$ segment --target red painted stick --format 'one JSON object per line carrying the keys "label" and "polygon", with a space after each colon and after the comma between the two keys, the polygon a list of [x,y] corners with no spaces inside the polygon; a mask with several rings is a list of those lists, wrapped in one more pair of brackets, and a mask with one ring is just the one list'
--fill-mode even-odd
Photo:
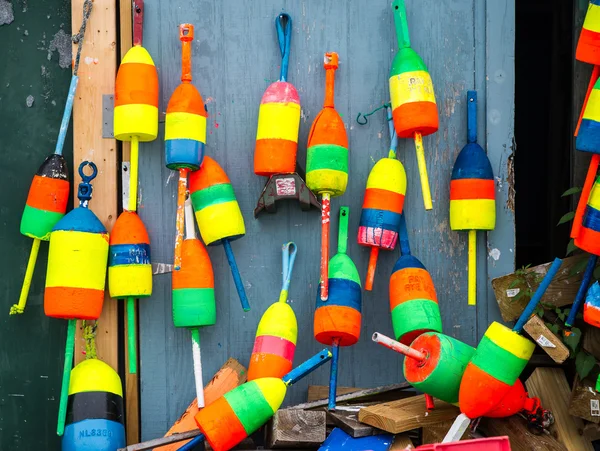
{"label": "red painted stick", "polygon": [[365,284],[365,288],[367,291],[371,291],[373,286],[374,278],[376,270],[379,248],[374,246],[371,249],[366,280]]}
{"label": "red painted stick", "polygon": [[322,231],[321,254],[320,276],[321,288],[321,299],[324,300],[328,299],[328,274],[329,252],[329,241],[330,219],[330,193],[323,193],[322,198]]}
{"label": "red painted stick", "polygon": [[574,239],[579,235],[588,199],[596,176],[600,161],[600,154],[594,154],[591,159],[590,164],[582,191],[580,196],[572,226],[570,237]]}
{"label": "red painted stick", "polygon": [[185,215],[185,204],[187,188],[187,181],[189,169],[182,168],[179,171],[178,191],[176,217],[176,236],[174,254],[174,265],[176,270],[181,269],[182,251],[182,245],[184,233]]}
{"label": "red painted stick", "polygon": [[593,70],[586,94],[582,108],[580,114],[576,128],[574,136],[577,136],[579,131],[585,109],[591,92],[596,82],[600,76],[600,66],[595,65]]}

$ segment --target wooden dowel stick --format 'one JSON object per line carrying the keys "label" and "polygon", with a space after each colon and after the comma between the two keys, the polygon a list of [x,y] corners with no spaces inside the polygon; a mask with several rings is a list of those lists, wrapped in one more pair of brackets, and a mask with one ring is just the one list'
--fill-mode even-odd
{"label": "wooden dowel stick", "polygon": [[250,307],[241,278],[235,258],[229,239],[224,239],[222,243],[225,250],[227,259],[234,279],[234,283],[244,311],[250,311]]}
{"label": "wooden dowel stick", "polygon": [[371,249],[368,267],[367,275],[365,283],[365,288],[368,292],[372,290],[375,274],[378,256],[379,248],[374,245]]}
{"label": "wooden dowel stick", "polygon": [[199,328],[191,328],[192,342],[193,363],[194,371],[195,383],[197,399],[197,403],[199,408],[203,408],[205,404],[204,397],[204,391],[202,371],[200,339]]}
{"label": "wooden dowel stick", "polygon": [[133,135],[131,140],[130,161],[130,174],[129,193],[128,210],[134,213],[137,209],[137,199],[138,181],[139,141],[138,136]]}
{"label": "wooden dowel stick", "polygon": [[423,353],[415,349],[401,343],[395,340],[380,333],[376,332],[372,335],[372,341],[381,345],[396,352],[400,353],[410,358],[420,361],[424,361],[427,356]]}
{"label": "wooden dowel stick", "polygon": [[426,210],[432,210],[432,201],[429,183],[427,170],[425,157],[421,133],[415,131],[414,138],[418,168],[420,179],[422,191],[424,206]]}
{"label": "wooden dowel stick", "polygon": [[128,349],[129,371],[130,374],[137,374],[137,349],[136,322],[135,297],[128,297],[126,306],[127,310],[127,333]]}
{"label": "wooden dowel stick", "polygon": [[339,339],[334,339],[332,346],[332,356],[330,373],[329,390],[329,397],[328,410],[336,410],[336,402],[337,380],[338,367],[339,351]]}
{"label": "wooden dowel stick", "polygon": [[470,230],[468,233],[468,242],[469,240],[468,249],[468,305],[475,306],[477,297],[476,290],[477,264],[477,253],[476,248],[477,234],[477,230]]}
{"label": "wooden dowel stick", "polygon": [[36,238],[33,241],[28,262],[18,303],[12,306],[9,313],[11,315],[23,313],[25,308],[33,276],[41,241]]}
{"label": "wooden dowel stick", "polygon": [[57,430],[57,435],[61,437],[64,433],[68,400],[68,394],[70,382],[70,378],[73,361],[77,319],[70,319],[68,323],[67,335],[65,349],[65,357],[63,370],[63,374],[59,406]]}
{"label": "wooden dowel stick", "polygon": [[188,169],[184,168],[179,170],[178,192],[176,216],[176,236],[174,254],[174,262],[175,270],[179,270],[181,267],[181,261],[182,243],[184,234],[185,214],[185,207],[184,207],[186,198]]}
{"label": "wooden dowel stick", "polygon": [[321,222],[322,220],[321,253],[320,275],[321,291],[321,300],[328,300],[328,274],[329,252],[329,242],[330,220],[330,193],[322,193],[322,215]]}

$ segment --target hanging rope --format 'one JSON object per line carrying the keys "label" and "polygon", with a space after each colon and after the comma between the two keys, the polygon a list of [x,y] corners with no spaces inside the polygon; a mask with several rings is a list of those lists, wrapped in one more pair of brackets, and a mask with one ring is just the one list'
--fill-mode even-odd
{"label": "hanging rope", "polygon": [[80,29],[78,33],[72,36],[72,42],[78,45],[74,66],[74,70],[73,75],[77,76],[83,43],[83,39],[86,29],[88,20],[90,16],[93,6],[93,0],[85,0],[83,6],[83,16],[82,23]]}
{"label": "hanging rope", "polygon": [[[361,125],[366,125],[368,121],[367,118],[372,115],[376,113],[376,112],[391,106],[391,104],[390,103],[386,103],[381,106],[375,109],[368,113],[364,114],[363,115],[360,111],[358,114],[356,120],[357,123]],[[363,119],[363,121],[361,121],[361,120],[361,115]]]}

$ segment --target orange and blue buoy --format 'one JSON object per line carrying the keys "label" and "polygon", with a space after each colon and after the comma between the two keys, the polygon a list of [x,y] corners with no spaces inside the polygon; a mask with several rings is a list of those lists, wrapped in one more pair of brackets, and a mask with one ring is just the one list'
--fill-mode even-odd
{"label": "orange and blue buoy", "polygon": [[124,422],[125,421],[122,384],[119,375],[108,365],[101,360],[93,359],[87,359],[75,366],[71,372],[68,395],[68,405],[65,431],[62,440],[62,451],[113,451],[126,446]]}
{"label": "orange and blue buoy", "polygon": [[264,313],[258,325],[255,341],[248,369],[248,381],[265,377],[282,377],[292,369],[298,333],[298,329],[296,317],[291,307],[287,302],[289,286],[298,247],[292,241],[282,245],[283,281],[278,302],[271,305]]}
{"label": "orange and blue buoy", "polygon": [[400,219],[403,209],[406,190],[406,174],[402,163],[396,159],[396,150],[398,142],[392,119],[391,107],[387,107],[387,112],[391,141],[388,157],[380,159],[371,170],[367,182],[359,225],[357,240],[359,244],[371,248],[368,270],[364,289],[371,291],[373,284],[379,249],[393,250],[398,242]]}
{"label": "orange and blue buoy", "polygon": [[489,231],[494,229],[496,219],[495,186],[492,168],[484,149],[477,143],[477,91],[468,91],[467,98],[467,120],[468,142],[463,148],[457,157],[452,172],[450,186],[450,226],[452,230],[469,231],[468,242],[468,305],[476,305],[476,246],[477,230]]}
{"label": "orange and blue buoy", "polygon": [[[73,358],[76,323],[77,319],[88,320],[98,320],[102,311],[109,250],[109,235],[105,227],[95,214],[87,208],[92,196],[92,186],[90,182],[97,176],[97,168],[94,163],[85,161],[79,167],[79,174],[83,182],[79,184],[78,195],[80,205],[62,218],[51,231],[44,299],[44,311],[47,316],[68,320],[68,326],[57,432],[59,436],[63,434],[65,421],[69,381]],[[88,176],[82,171],[88,165],[93,173]]]}
{"label": "orange and blue buoy", "polygon": [[329,276],[330,291],[328,299],[323,301],[318,295],[314,317],[314,335],[316,340],[323,344],[332,346],[333,358],[331,368],[329,388],[329,410],[335,410],[339,347],[353,345],[359,340],[361,328],[362,310],[361,286],[360,277],[354,263],[347,254],[347,236],[348,230],[349,208],[344,206],[340,210],[338,245],[338,252],[331,260],[329,266]]}

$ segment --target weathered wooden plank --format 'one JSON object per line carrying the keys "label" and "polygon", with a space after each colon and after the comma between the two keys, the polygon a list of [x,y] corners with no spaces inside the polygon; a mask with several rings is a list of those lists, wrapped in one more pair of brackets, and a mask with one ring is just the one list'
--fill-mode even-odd
{"label": "weathered wooden plank", "polygon": [[355,438],[377,435],[384,433],[384,431],[363,423],[359,422],[357,418],[358,412],[350,412],[338,411],[336,412],[327,412],[327,418],[332,424],[341,429],[349,435]]}
{"label": "weathered wooden plank", "polygon": [[569,349],[563,344],[562,340],[551,331],[540,317],[534,314],[527,322],[524,327],[525,330],[538,345],[557,363],[563,363],[569,356]]}
{"label": "weathered wooden plank", "polygon": [[545,434],[535,435],[528,429],[526,420],[519,415],[515,415],[507,418],[482,418],[477,430],[484,432],[487,437],[500,436],[509,436],[512,451],[569,451],[567,448],[554,438],[552,434]]}
{"label": "weathered wooden plank", "polygon": [[[504,321],[513,321],[518,318],[529,300],[530,296],[521,296],[515,300],[516,296],[522,291],[534,292],[545,275],[551,263],[547,263],[528,268],[524,277],[513,273],[493,279],[492,284],[501,314]],[[578,255],[564,259],[559,272],[550,285],[540,301],[557,307],[572,304],[579,287],[585,267],[580,264],[581,260],[588,258],[584,255]],[[574,267],[580,269],[575,272]]]}
{"label": "weathered wooden plank", "polygon": [[600,396],[595,389],[596,385],[597,373],[596,371],[593,376],[591,375],[582,380],[576,376],[570,398],[568,411],[570,415],[598,424],[600,421]]}
{"label": "weathered wooden plank", "polygon": [[[329,392],[329,387],[322,385],[310,385],[308,388],[307,402],[310,402],[323,399],[328,398]],[[337,395],[343,395],[351,393],[362,390],[364,390],[360,388],[348,387],[337,387]]]}
{"label": "weathered wooden plank", "polygon": [[425,406],[425,396],[422,395],[396,401],[365,407],[359,411],[358,420],[362,422],[395,434],[426,426],[455,418],[460,412],[458,408],[452,405],[436,399],[435,409],[427,413]]}
{"label": "weathered wooden plank", "polygon": [[268,445],[272,448],[302,448],[318,446],[326,439],[326,413],[322,411],[309,411],[294,409],[280,409],[274,415],[269,425]]}
{"label": "weathered wooden plank", "polygon": [[[82,59],[79,69],[79,80],[73,108],[73,166],[75,174],[81,161],[89,160],[94,162],[98,169],[98,175],[93,182],[93,193],[94,201],[90,203],[90,208],[104,224],[110,233],[117,217],[117,156],[115,139],[102,139],[102,95],[114,93],[117,58],[116,45],[116,0],[107,0],[95,6],[88,22],[82,50]],[[110,299],[107,289],[101,316],[98,321],[96,340],[98,358],[104,361],[114,368],[118,369],[118,306],[117,301]],[[71,21],[73,30],[80,30],[84,0],[74,0],[71,4],[72,17]],[[78,326],[76,340],[75,364],[85,359],[85,341]],[[85,64],[86,57],[97,63],[93,64]],[[76,187],[81,180],[77,174],[74,181]],[[72,192],[77,206],[77,188]],[[73,55],[77,54],[77,45],[73,44]]]}
{"label": "weathered wooden plank", "polygon": [[581,419],[573,417],[568,412],[569,404],[570,388],[567,382],[564,372],[561,368],[536,368],[533,373],[526,382],[526,387],[530,396],[534,396],[539,398],[544,408],[552,411],[555,420],[554,424],[550,428],[552,435],[569,450],[573,449],[582,450],[592,450],[594,449],[590,441],[582,435],[583,423]]}

